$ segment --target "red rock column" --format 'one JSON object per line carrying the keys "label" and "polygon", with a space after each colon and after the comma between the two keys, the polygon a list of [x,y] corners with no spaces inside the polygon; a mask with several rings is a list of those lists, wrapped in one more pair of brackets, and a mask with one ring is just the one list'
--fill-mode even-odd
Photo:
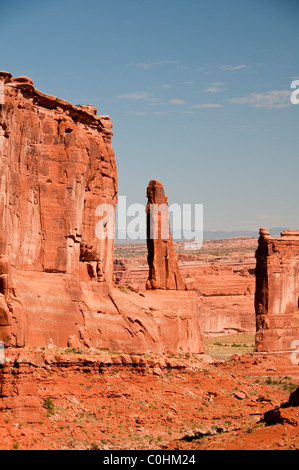
{"label": "red rock column", "polygon": [[267,230],[263,228],[260,231],[259,245],[256,254],[256,285],[255,300],[256,322],[256,343],[255,347],[256,351],[289,351],[292,347],[292,342],[299,339],[299,231],[293,230],[287,230],[282,232],[280,238],[272,238]]}
{"label": "red rock column", "polygon": [[155,180],[151,180],[147,188],[147,197],[148,201],[146,209],[147,217],[147,237],[149,276],[147,283],[147,289],[166,289],[185,290],[185,284],[181,276],[177,261],[177,257],[173,247],[173,243],[169,225],[168,199],[165,195],[162,183]]}

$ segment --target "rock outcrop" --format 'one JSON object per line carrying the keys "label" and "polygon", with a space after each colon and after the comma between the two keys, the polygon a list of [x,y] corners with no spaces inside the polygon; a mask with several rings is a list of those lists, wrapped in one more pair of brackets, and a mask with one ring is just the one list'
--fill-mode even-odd
{"label": "rock outcrop", "polygon": [[[80,289],[74,283],[78,276],[111,282],[113,275],[113,239],[98,239],[95,232],[96,207],[106,202],[114,207],[117,201],[117,175],[114,154],[111,144],[112,125],[108,116],[96,116],[96,109],[91,106],[75,106],[68,102],[40,92],[34,86],[32,80],[26,77],[13,78],[9,73],[1,72],[0,77],[5,84],[5,101],[0,110],[0,146],[1,150],[0,173],[0,223],[1,305],[1,340],[21,346],[25,344],[32,329],[32,318],[40,319],[39,329],[46,331],[51,324],[54,329],[53,318],[45,319],[50,304],[55,305],[59,321],[59,331],[72,317],[78,320],[82,315],[74,305],[70,308],[59,310],[65,296],[62,290],[74,289],[78,293]],[[45,286],[48,291],[45,298]]]}
{"label": "rock outcrop", "polygon": [[0,124],[1,134],[0,191],[1,199],[0,254],[8,256],[11,263],[18,270],[35,270],[54,273],[78,274],[81,263],[89,262],[93,265],[96,276],[101,280],[111,280],[113,273],[113,240],[100,240],[96,237],[94,223],[96,206],[105,203],[115,206],[117,199],[117,175],[114,154],[111,145],[112,125],[108,116],[96,116],[96,109],[91,106],[75,106],[63,100],[41,93],[34,87],[31,79],[24,77],[12,78],[10,74],[5,75],[5,103],[1,107]]}
{"label": "rock outcrop", "polygon": [[[182,306],[182,298],[157,297],[150,292],[144,298],[134,292],[123,292],[113,284],[114,219],[107,217],[110,208],[114,209],[117,202],[117,173],[114,152],[111,145],[112,125],[109,116],[98,116],[94,106],[75,105],[37,90],[31,79],[24,77],[13,78],[9,72],[0,72],[0,80],[4,82],[5,100],[0,110],[0,339],[6,347],[46,347],[50,344],[64,348],[100,348],[138,354],[148,352],[204,352],[193,298],[189,297]],[[98,224],[110,236],[99,237]],[[107,207],[107,211],[97,212],[98,207]]]}
{"label": "rock outcrop", "polygon": [[280,238],[273,238],[266,229],[262,228],[260,231],[259,246],[256,252],[256,285],[255,300],[256,322],[256,351],[290,351],[292,348],[292,342],[299,340],[299,231],[295,230],[287,230],[282,232]]}
{"label": "rock outcrop", "polygon": [[180,273],[176,254],[173,247],[172,237],[170,231],[168,204],[168,199],[165,195],[162,183],[155,180],[151,180],[147,188],[147,197],[148,201],[146,209],[147,217],[147,241],[148,253],[149,275],[147,285],[147,289],[166,289],[185,290],[185,284]]}

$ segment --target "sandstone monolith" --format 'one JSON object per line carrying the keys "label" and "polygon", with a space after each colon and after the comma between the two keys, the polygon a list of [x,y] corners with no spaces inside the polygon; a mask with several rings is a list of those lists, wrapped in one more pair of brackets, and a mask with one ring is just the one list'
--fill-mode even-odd
{"label": "sandstone monolith", "polygon": [[163,186],[161,182],[156,180],[151,180],[147,188],[147,198],[148,200],[146,209],[147,217],[147,241],[148,253],[149,275],[147,285],[147,289],[164,289],[185,290],[185,284],[181,276],[179,268],[176,254],[174,250],[172,236],[170,231],[168,199],[165,194]]}
{"label": "sandstone monolith", "polygon": [[255,347],[256,351],[289,351],[295,346],[293,342],[299,340],[299,231],[295,230],[287,230],[282,232],[280,238],[273,238],[265,228],[261,228],[258,248],[256,252],[256,285],[255,300],[256,322],[256,343]]}

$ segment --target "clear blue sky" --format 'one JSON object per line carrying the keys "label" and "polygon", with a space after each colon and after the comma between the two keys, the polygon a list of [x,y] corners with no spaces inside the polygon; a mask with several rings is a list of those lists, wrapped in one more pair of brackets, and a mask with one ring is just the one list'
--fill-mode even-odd
{"label": "clear blue sky", "polygon": [[100,114],[109,114],[114,126],[113,144],[118,168],[119,194],[128,196],[128,202],[145,203],[146,186],[151,179],[162,180],[170,203],[204,204],[204,230],[256,230],[261,226],[281,226],[299,229],[299,141],[299,105],[291,105],[291,81],[299,78],[299,0],[281,0],[146,0],[38,0],[5,2],[0,0],[1,70],[10,71],[14,76],[29,75],[38,89],[78,104],[94,104]]}

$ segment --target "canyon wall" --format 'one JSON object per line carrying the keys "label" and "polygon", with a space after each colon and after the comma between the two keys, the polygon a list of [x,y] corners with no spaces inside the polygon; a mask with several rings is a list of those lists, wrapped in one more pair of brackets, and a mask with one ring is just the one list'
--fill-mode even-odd
{"label": "canyon wall", "polygon": [[204,335],[213,335],[236,334],[240,333],[247,334],[255,334],[254,296],[255,282],[254,275],[251,274],[251,269],[241,263],[237,266],[229,265],[220,262],[217,264],[190,266],[181,269],[182,273],[187,275],[185,281],[188,289],[197,291],[198,295],[198,305],[201,330]]}
{"label": "canyon wall", "polygon": [[293,230],[287,230],[282,232],[280,238],[273,238],[266,229],[262,228],[260,232],[259,245],[256,254],[256,288],[255,299],[256,321],[256,351],[290,351],[293,347],[291,342],[299,340],[299,231]]}
{"label": "canyon wall", "polygon": [[113,240],[99,240],[95,234],[94,223],[96,207],[102,203],[117,204],[117,175],[114,154],[111,146],[112,126],[108,116],[96,116],[96,109],[91,106],[75,106],[63,100],[41,93],[34,87],[31,79],[25,77],[13,78],[7,73],[5,79],[5,103],[1,106],[0,123],[1,134],[0,191],[1,198],[0,241],[0,254],[8,257],[15,269],[74,274],[79,272],[79,263],[89,261],[95,264],[95,274],[102,280],[112,279],[113,265]]}
{"label": "canyon wall", "polygon": [[[62,347],[91,347],[135,353],[143,353],[150,350],[162,353],[168,351],[203,352],[197,316],[190,297],[182,308],[180,299],[159,298],[164,310],[159,309],[156,296],[122,292],[113,283],[113,236],[99,238],[96,229],[99,225],[103,232],[113,233],[114,221],[106,218],[107,212],[97,213],[95,208],[107,203],[113,210],[117,202],[117,171],[113,149],[111,145],[112,125],[109,116],[98,116],[94,106],[74,105],[64,100],[39,92],[29,77],[13,77],[9,72],[0,72],[0,80],[4,82],[5,100],[0,110],[0,340],[8,347],[44,347],[52,344]],[[171,330],[171,342],[168,334]]]}
{"label": "canyon wall", "polygon": [[[212,241],[204,241],[202,249],[194,252],[184,250],[182,242],[174,242],[174,248],[177,255],[179,271],[188,292],[195,292],[198,306],[198,315],[202,334],[206,335],[245,334],[256,334],[256,319],[254,305],[255,283],[255,253],[257,246],[257,239],[252,238],[234,239]],[[146,257],[146,247],[142,244],[116,245],[114,267],[115,279],[124,286],[135,289],[144,290],[149,272]]]}

